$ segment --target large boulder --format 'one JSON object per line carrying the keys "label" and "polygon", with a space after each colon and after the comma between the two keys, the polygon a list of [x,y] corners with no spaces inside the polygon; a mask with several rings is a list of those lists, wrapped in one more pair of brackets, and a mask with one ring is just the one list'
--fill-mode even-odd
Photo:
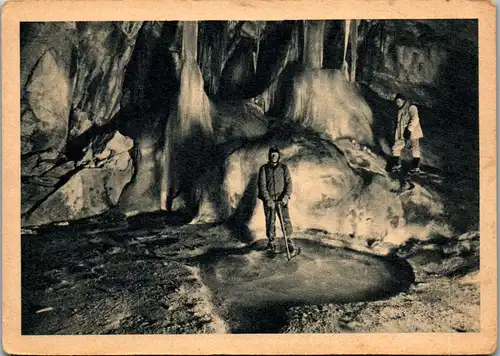
{"label": "large boulder", "polygon": [[129,151],[134,144],[131,139],[116,132],[115,133],[96,138],[87,149],[87,153],[81,161],[77,162],[76,172],[65,182],[59,182],[49,195],[35,205],[28,213],[23,216],[22,224],[27,226],[44,224],[55,222],[79,219],[104,213],[117,204],[124,187],[131,179],[134,169]]}
{"label": "large boulder", "polygon": [[[320,142],[314,143],[306,139],[300,139],[281,150],[282,162],[288,165],[292,176],[293,188],[293,193],[289,208],[295,230],[318,229],[334,232],[352,233],[354,228],[352,218],[352,213],[357,207],[353,192],[362,192],[364,185],[362,177],[354,172],[341,152],[331,144]],[[249,228],[258,235],[264,234],[265,229],[263,204],[257,200],[257,188],[256,179],[260,165],[266,163],[268,146],[260,145],[260,147],[240,149],[229,157],[226,180],[226,187],[233,207],[236,213],[245,212],[250,209],[252,213],[247,215]],[[244,209],[239,205],[243,203],[250,204]],[[239,216],[235,216],[236,220],[244,222]],[[250,190],[248,185],[254,185]],[[370,208],[365,205],[365,210]]]}
{"label": "large boulder", "polygon": [[[444,218],[445,206],[440,195],[428,187],[418,186],[410,193],[400,197],[390,191],[399,188],[398,182],[390,179],[384,170],[385,160],[350,140],[341,140],[334,143],[312,137],[304,137],[285,142],[254,143],[237,150],[229,156],[222,171],[213,171],[207,178],[207,188],[197,221],[214,221],[225,219],[236,225],[249,227],[253,239],[265,238],[265,224],[263,204],[257,197],[257,176],[259,167],[267,161],[267,152],[271,144],[282,145],[282,162],[289,166],[293,183],[293,194],[289,204],[290,213],[294,229],[299,234],[314,231],[324,231],[327,237],[336,234],[349,237],[342,245],[372,252],[374,247],[378,254],[386,254],[391,251],[390,246],[400,246],[411,238],[425,239],[434,234],[447,236],[452,233]],[[215,185],[223,172],[223,189],[215,193]]]}

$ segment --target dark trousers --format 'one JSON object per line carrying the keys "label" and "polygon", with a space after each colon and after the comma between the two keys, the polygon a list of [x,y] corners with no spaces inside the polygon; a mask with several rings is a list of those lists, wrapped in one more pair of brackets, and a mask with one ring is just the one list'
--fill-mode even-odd
{"label": "dark trousers", "polygon": [[293,231],[289,212],[288,205],[284,205],[277,202],[275,208],[268,208],[264,201],[264,208],[266,223],[266,235],[269,241],[273,241],[276,236],[276,215],[278,215],[278,209],[277,204],[281,204],[281,208],[282,220],[279,221],[284,227],[287,237],[290,238]]}

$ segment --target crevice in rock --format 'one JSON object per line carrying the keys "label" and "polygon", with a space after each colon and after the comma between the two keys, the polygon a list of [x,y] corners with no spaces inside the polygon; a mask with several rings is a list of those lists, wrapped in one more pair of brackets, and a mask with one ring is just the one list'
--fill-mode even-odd
{"label": "crevice in rock", "polygon": [[52,190],[46,195],[41,199],[36,202],[32,207],[23,214],[22,213],[22,218],[29,218],[30,215],[39,207],[54,193],[71,179],[72,175],[73,176],[80,171],[86,168],[87,167],[82,166],[78,166],[75,170],[71,171],[60,177],[59,181],[54,185]]}

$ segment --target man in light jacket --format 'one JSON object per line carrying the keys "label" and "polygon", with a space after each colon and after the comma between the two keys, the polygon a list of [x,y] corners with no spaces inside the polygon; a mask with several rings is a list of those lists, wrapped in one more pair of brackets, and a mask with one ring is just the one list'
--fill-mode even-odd
{"label": "man in light jacket", "polygon": [[292,191],[292,181],[289,169],[286,165],[280,162],[280,153],[278,147],[271,147],[268,156],[268,162],[260,167],[258,177],[259,198],[263,200],[266,224],[266,233],[268,240],[268,249],[275,251],[276,247],[274,242],[276,233],[275,228],[276,217],[279,203],[281,210],[280,221],[285,230],[290,252],[296,251],[295,247],[291,241],[290,237],[293,232],[288,206],[288,202],[291,197]]}
{"label": "man in light jacket", "polygon": [[397,121],[396,129],[394,139],[394,144],[392,150],[393,159],[392,166],[393,164],[392,171],[399,171],[401,168],[401,162],[400,157],[402,149],[409,143],[411,148],[412,158],[412,165],[410,170],[410,174],[415,174],[420,172],[419,168],[420,164],[421,151],[420,150],[420,139],[423,138],[423,132],[420,123],[417,107],[409,102],[403,95],[398,93],[395,97],[395,101],[398,108]]}

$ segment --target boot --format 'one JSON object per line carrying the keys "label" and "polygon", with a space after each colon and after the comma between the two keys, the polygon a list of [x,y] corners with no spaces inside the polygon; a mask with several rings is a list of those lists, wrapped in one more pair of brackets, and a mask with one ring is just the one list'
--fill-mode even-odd
{"label": "boot", "polygon": [[411,174],[419,174],[420,172],[419,163],[420,165],[420,158],[413,158],[412,163],[412,167],[410,171],[408,172]]}
{"label": "boot", "polygon": [[270,252],[276,252],[276,246],[274,242],[275,241],[269,241],[267,245],[267,250]]}
{"label": "boot", "polygon": [[288,238],[287,240],[288,248],[290,255],[293,256],[299,255],[301,251],[300,247],[296,247],[292,241],[292,240]]}
{"label": "boot", "polygon": [[401,162],[400,157],[392,157],[392,166],[391,171],[393,172],[397,172],[401,170]]}

